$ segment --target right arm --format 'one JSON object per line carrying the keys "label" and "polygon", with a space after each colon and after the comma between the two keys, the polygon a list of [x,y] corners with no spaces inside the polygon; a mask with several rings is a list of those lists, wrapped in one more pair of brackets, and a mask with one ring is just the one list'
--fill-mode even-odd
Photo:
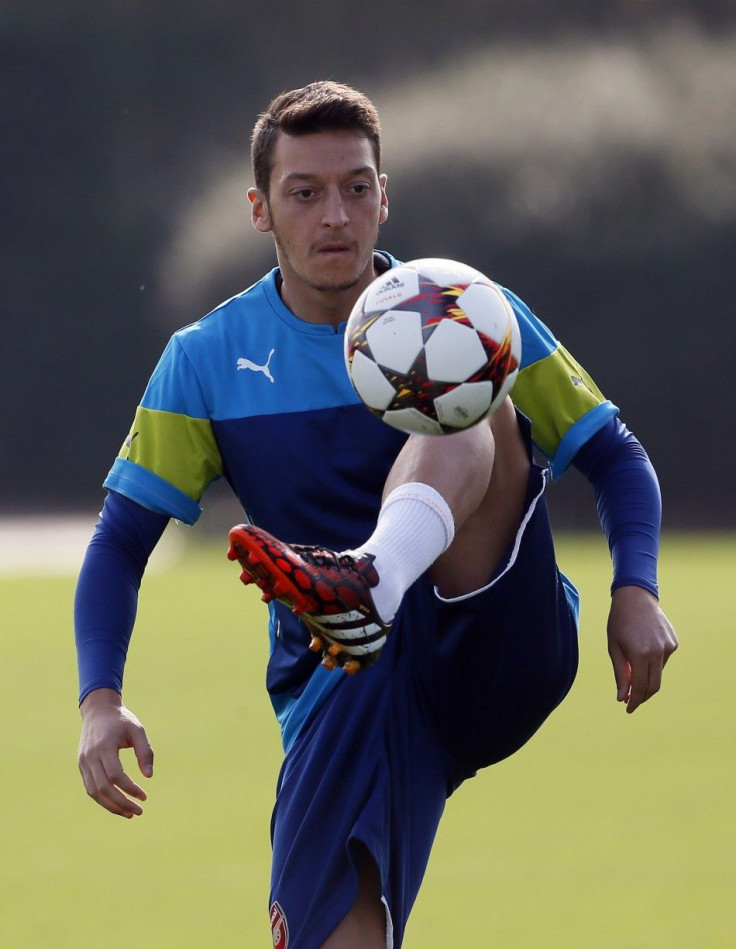
{"label": "right arm", "polygon": [[80,684],[80,707],[83,723],[79,749],[79,767],[87,793],[110,812],[129,818],[143,810],[132,798],[145,801],[145,792],[123,771],[119,753],[122,748],[133,748],[142,774],[152,775],[153,752],[140,721],[123,705],[121,695],[124,663],[136,613],[139,586],[149,557],[168,523],[168,517],[152,512],[112,490],[107,497],[98,523],[87,550],[79,578],[75,601],[75,628]]}

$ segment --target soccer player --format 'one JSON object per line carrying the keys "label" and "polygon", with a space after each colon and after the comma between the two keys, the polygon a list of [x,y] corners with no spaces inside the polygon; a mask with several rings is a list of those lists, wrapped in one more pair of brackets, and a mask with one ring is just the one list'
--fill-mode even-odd
{"label": "soccer player", "polygon": [[[146,561],[171,517],[194,524],[206,485],[225,476],[246,512],[247,522],[231,530],[229,557],[241,563],[243,581],[257,583],[269,605],[268,691],[281,727],[285,753],[272,823],[271,927],[275,945],[294,949],[399,947],[447,797],[476,772],[519,750],[561,701],[573,682],[577,664],[577,592],[557,568],[544,498],[548,482],[573,465],[590,479],[614,563],[608,638],[618,698],[631,713],[659,689],[664,666],[678,641],[656,598],[660,500],[656,475],[642,447],[585,371],[516,295],[504,290],[519,322],[523,343],[522,368],[511,396],[487,422],[443,438],[403,434],[380,422],[358,401],[342,361],[344,324],[360,291],[397,261],[374,246],[388,207],[377,112],[365,95],[335,82],[317,82],[277,97],[256,122],[251,146],[256,186],[248,191],[254,228],[274,238],[278,266],[256,284],[173,336],[151,378],[128,436],[105,482],[108,493],[80,574],[75,609],[83,725],[79,762],[86,790],[103,808],[127,818],[140,814],[145,792],[121,766],[119,749],[133,746],[143,775],[152,774],[153,752],[140,722],[121,702],[123,667]],[[549,463],[541,467],[532,458],[533,441]]]}

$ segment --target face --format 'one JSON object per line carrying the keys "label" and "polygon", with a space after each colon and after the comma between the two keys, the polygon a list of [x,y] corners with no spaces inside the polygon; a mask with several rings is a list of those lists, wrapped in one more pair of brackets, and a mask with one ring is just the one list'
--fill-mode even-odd
{"label": "face", "polygon": [[283,282],[284,299],[294,308],[293,302],[305,298],[313,304],[321,299],[326,305],[333,302],[336,295],[346,295],[354,299],[373,278],[373,253],[379,226],[387,216],[386,177],[378,174],[370,141],[361,135],[349,132],[330,131],[298,136],[281,134],[276,142],[268,197],[256,189],[249,190],[254,228],[274,235]]}

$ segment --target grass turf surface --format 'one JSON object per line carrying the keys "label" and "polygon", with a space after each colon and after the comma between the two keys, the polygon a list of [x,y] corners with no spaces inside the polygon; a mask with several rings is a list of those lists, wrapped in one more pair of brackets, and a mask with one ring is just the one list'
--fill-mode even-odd
{"label": "grass turf surface", "polygon": [[[156,771],[143,817],[129,822],[113,817],[87,799],[76,770],[75,751],[79,730],[70,628],[74,577],[0,577],[4,742],[0,944],[15,949],[78,947],[86,943],[118,947],[264,947],[270,944],[267,920],[270,812],[280,757],[279,734],[263,686],[267,650],[263,606],[236,582],[237,570],[225,561],[223,546],[191,546],[177,568],[146,577],[126,680],[126,701],[146,725],[156,751]],[[405,949],[442,949],[467,944],[521,949],[731,947],[736,933],[733,788],[736,777],[733,734],[736,711],[733,577],[736,571],[736,538],[668,534],[663,542],[662,603],[678,632],[682,646],[667,668],[663,692],[629,717],[618,704],[604,642],[609,564],[602,538],[560,536],[559,563],[583,594],[580,673],[568,700],[520,753],[469,782],[451,798],[405,941]],[[136,769],[131,751],[123,753],[128,767]]]}

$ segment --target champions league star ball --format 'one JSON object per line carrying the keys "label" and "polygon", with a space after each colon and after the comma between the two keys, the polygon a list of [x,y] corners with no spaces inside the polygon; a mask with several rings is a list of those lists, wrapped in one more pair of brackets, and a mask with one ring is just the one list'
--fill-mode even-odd
{"label": "champions league star ball", "polygon": [[453,433],[472,426],[495,412],[511,389],[518,373],[521,357],[521,337],[515,315],[501,288],[480,272],[464,264],[438,257],[414,260],[382,273],[359,297],[348,320],[345,337],[345,357],[348,374],[358,395],[370,410],[388,424],[403,431],[434,435]]}

